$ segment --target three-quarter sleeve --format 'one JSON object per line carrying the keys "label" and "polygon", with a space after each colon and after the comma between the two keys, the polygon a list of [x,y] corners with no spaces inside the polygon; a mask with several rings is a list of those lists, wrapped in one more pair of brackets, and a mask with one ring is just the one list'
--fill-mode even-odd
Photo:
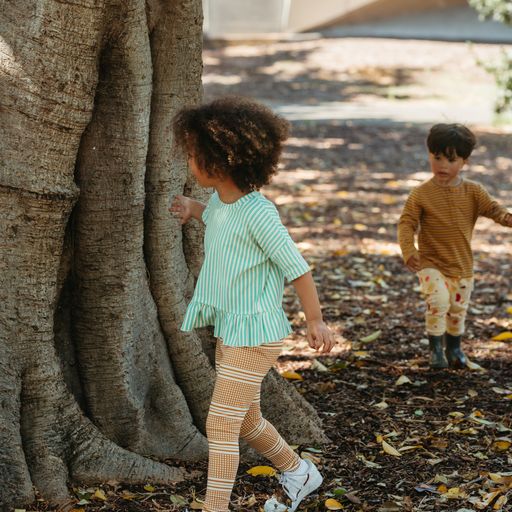
{"label": "three-quarter sleeve", "polygon": [[413,189],[406,202],[398,223],[398,240],[402,253],[404,262],[407,263],[411,256],[418,254],[417,248],[414,244],[414,237],[419,225],[421,213],[421,207],[418,200],[416,189]]}
{"label": "three-quarter sleeve", "polygon": [[204,224],[208,224],[208,220],[210,212],[211,212],[212,206],[217,200],[218,196],[216,192],[214,192],[210,197],[207,203],[205,208],[202,213],[201,217]]}
{"label": "three-quarter sleeve", "polygon": [[263,208],[259,208],[251,219],[250,227],[252,235],[257,243],[265,254],[281,269],[288,281],[292,281],[306,273],[311,269],[300,253],[291,237],[281,221],[277,210],[273,204],[269,202]]}

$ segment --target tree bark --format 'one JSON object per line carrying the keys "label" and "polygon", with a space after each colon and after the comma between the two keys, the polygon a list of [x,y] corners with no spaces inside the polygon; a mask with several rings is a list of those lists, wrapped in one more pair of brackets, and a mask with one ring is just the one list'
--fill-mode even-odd
{"label": "tree bark", "polygon": [[[173,195],[183,192],[206,199],[188,175],[183,157],[172,144],[171,118],[181,106],[200,101],[202,15],[200,0],[76,0],[64,3],[57,0],[0,1],[0,98],[1,102],[0,179],[0,506],[6,510],[32,502],[34,485],[45,498],[58,502],[69,499],[68,482],[91,483],[114,479],[131,483],[176,481],[186,476],[183,470],[145,458],[191,460],[206,456],[207,446],[203,431],[215,375],[206,349],[212,340],[207,330],[191,334],[180,333],[179,326],[202,260],[202,227],[196,222],[183,229],[166,211]],[[264,384],[277,400],[266,406],[270,418],[293,442],[324,441],[318,417],[298,393],[273,372]]]}

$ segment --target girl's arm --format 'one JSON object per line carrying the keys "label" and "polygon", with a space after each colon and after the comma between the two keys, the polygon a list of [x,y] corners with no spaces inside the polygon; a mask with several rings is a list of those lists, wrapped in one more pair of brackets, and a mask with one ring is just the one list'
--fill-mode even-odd
{"label": "girl's arm", "polygon": [[170,212],[177,215],[181,220],[182,224],[186,223],[190,218],[194,218],[197,220],[202,222],[202,214],[206,207],[206,205],[198,201],[182,195],[177,195],[174,199],[170,208],[169,209]]}
{"label": "girl's arm", "polygon": [[307,326],[307,337],[309,345],[313,348],[317,350],[323,346],[322,352],[329,352],[333,347],[335,343],[333,334],[324,322],[321,310],[316,287],[311,272],[307,272],[298,278],[292,281],[292,283],[298,295],[305,314]]}

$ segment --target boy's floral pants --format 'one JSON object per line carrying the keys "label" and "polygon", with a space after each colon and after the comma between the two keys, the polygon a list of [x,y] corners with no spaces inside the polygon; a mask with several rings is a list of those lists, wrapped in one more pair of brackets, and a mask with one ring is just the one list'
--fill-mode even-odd
{"label": "boy's floral pants", "polygon": [[473,278],[452,278],[444,276],[440,271],[432,268],[426,268],[418,271],[421,292],[425,297],[427,306],[426,315],[426,329],[428,334],[433,335],[442,335],[446,332],[454,336],[460,336],[464,331],[464,324],[474,280]]}

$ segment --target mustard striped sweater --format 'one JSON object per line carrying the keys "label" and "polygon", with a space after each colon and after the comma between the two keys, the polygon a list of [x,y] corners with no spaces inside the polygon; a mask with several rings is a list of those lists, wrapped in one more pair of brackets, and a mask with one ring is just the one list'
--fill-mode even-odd
{"label": "mustard striped sweater", "polygon": [[[473,276],[473,260],[471,248],[471,242],[474,226],[479,216],[484,216],[492,219],[498,223],[503,224],[508,213],[507,209],[498,204],[480,184],[464,179],[458,186],[441,186],[431,179],[412,190],[406,202],[398,224],[398,239],[405,263],[414,254],[419,255],[421,268],[435,268],[448,277],[466,278]],[[418,250],[414,244],[414,235],[418,231]]]}

